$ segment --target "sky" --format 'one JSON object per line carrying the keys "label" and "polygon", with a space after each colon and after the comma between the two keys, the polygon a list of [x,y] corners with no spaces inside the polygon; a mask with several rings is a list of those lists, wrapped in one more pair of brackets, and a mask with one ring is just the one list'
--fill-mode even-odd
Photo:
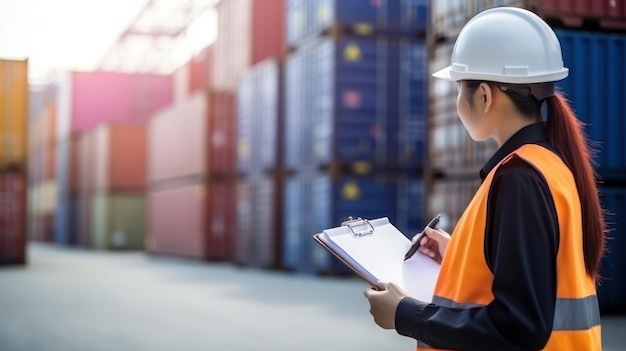
{"label": "sky", "polygon": [[[45,80],[51,72],[66,71],[90,71],[96,69],[103,57],[115,43],[120,34],[125,30],[145,5],[148,0],[0,0],[0,58],[19,59],[29,58],[29,75],[31,80]],[[191,53],[197,52],[215,40],[217,28],[215,11],[212,10],[200,17],[189,27],[187,41]],[[182,61],[187,60],[178,53],[175,60]],[[159,0],[165,2],[183,0]]]}

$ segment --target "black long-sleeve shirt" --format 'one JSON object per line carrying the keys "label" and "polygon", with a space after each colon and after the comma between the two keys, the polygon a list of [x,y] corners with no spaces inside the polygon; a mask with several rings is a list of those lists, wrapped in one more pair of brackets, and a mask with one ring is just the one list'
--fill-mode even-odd
{"label": "black long-sleeve shirt", "polygon": [[[487,264],[494,276],[492,288],[494,300],[486,306],[467,308],[453,308],[424,303],[406,296],[398,306],[395,317],[396,329],[399,334],[411,337],[437,348],[464,350],[537,350],[544,347],[552,330],[556,297],[556,260],[559,241],[558,221],[554,202],[545,179],[534,167],[521,158],[515,158],[497,169],[488,196],[487,203],[484,253]],[[482,180],[508,154],[525,144],[538,144],[554,151],[549,143],[543,123],[536,123],[520,130],[502,145],[480,172]]]}

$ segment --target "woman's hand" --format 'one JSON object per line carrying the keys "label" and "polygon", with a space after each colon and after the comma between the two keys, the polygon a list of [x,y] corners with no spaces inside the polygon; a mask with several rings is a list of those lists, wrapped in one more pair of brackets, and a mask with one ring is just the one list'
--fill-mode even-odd
{"label": "woman's hand", "polygon": [[384,329],[395,329],[395,314],[400,301],[408,294],[401,288],[392,282],[385,285],[386,289],[382,291],[378,291],[373,289],[369,289],[365,291],[365,295],[370,304],[370,314],[374,317],[375,323]]}
{"label": "woman's hand", "polygon": [[[440,264],[445,253],[448,243],[450,239],[450,235],[442,229],[432,229],[428,227],[424,230],[426,235],[422,238],[420,245],[419,251],[424,254],[430,257]],[[412,240],[413,242],[418,239],[419,235],[416,235]]]}

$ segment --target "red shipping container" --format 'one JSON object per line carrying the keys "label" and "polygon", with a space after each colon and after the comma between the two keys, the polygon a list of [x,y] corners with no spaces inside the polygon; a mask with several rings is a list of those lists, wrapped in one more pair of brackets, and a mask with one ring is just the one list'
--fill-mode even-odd
{"label": "red shipping container", "polygon": [[247,69],[256,63],[264,59],[273,57],[277,58],[283,56],[286,47],[285,40],[285,0],[266,0],[262,1],[242,0],[222,0],[216,5],[218,13],[218,29],[219,35],[215,43],[213,78],[213,88],[220,90],[236,91],[240,80]]}
{"label": "red shipping container", "polygon": [[531,9],[547,19],[556,19],[562,21],[566,26],[578,28],[584,26],[586,22],[594,22],[604,29],[626,29],[626,2],[613,0],[609,1],[573,0],[529,0],[526,7]]}
{"label": "red shipping container", "polygon": [[237,168],[237,141],[236,118],[236,104],[235,95],[231,93],[214,91],[209,94],[208,139],[208,166],[209,174],[227,175],[228,176],[236,174]]}
{"label": "red shipping container", "polygon": [[213,63],[214,58],[213,56],[214,50],[213,45],[211,45],[192,58],[189,64],[189,81],[188,92],[191,93],[198,91],[209,89],[212,81]]}
{"label": "red shipping container", "polygon": [[230,181],[212,182],[208,186],[201,182],[175,186],[168,188],[153,189],[149,191],[147,201],[147,241],[146,245],[149,251],[164,254],[189,257],[204,260],[217,260],[228,261],[232,260],[234,243],[234,214],[235,210],[234,195],[234,183]]}
{"label": "red shipping container", "polygon": [[26,203],[27,189],[26,178],[24,174],[16,172],[0,173],[0,264],[24,264],[26,261],[26,220],[27,212]]}
{"label": "red shipping container", "polygon": [[144,190],[146,181],[146,127],[142,124],[107,124],[99,127],[93,131],[93,145],[90,158],[95,161],[95,168],[91,174],[94,178],[90,181],[94,190],[117,191],[131,191]]}
{"label": "red shipping container", "polygon": [[74,73],[72,81],[72,112],[71,131],[85,131],[93,128],[100,124],[110,122],[146,122],[154,112],[172,103],[172,77],[155,75],[137,75],[106,72],[92,72],[90,73]]}

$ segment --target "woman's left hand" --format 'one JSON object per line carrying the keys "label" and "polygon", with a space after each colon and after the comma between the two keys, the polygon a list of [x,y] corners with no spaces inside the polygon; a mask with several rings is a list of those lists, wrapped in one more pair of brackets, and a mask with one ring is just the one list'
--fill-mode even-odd
{"label": "woman's left hand", "polygon": [[370,304],[370,312],[376,323],[378,325],[384,329],[395,329],[395,316],[396,310],[400,302],[408,294],[401,288],[393,283],[388,283],[385,290],[379,291],[372,289],[371,288],[365,291],[365,295]]}

